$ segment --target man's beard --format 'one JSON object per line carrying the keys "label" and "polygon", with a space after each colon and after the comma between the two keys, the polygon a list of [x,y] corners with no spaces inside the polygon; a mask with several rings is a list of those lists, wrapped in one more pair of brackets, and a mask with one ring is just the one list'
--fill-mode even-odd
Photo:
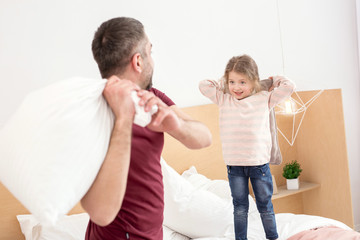
{"label": "man's beard", "polygon": [[150,90],[152,87],[152,76],[150,76],[149,82],[145,89],[148,90]]}
{"label": "man's beard", "polygon": [[147,76],[145,76],[145,79],[144,83],[146,84],[145,87],[146,90],[150,90],[152,87],[152,81],[153,73],[153,69],[151,69],[151,70]]}

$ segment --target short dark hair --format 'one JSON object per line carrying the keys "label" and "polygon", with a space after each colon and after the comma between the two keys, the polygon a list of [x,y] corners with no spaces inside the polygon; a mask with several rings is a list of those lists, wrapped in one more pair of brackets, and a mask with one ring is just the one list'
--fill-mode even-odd
{"label": "short dark hair", "polygon": [[102,78],[107,78],[111,76],[123,73],[127,65],[131,60],[132,56],[137,52],[141,52],[142,56],[145,52],[145,41],[146,37],[143,24],[136,19],[125,17],[117,17],[119,18],[114,18],[102,23],[95,33],[92,43],[92,50],[94,58],[98,65]]}

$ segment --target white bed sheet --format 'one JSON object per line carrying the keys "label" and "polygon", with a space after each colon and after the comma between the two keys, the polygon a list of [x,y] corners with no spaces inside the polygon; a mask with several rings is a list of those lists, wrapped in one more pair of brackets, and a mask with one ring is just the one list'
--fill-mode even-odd
{"label": "white bed sheet", "polygon": [[345,224],[339,221],[333,219],[317,216],[300,214],[282,213],[280,214],[276,214],[276,219],[278,227],[278,231],[280,235],[281,239],[286,239],[302,231],[326,226],[335,226],[339,227],[343,229],[351,230],[351,228]]}
{"label": "white bed sheet", "polygon": [[[61,237],[65,234],[72,236],[71,240],[83,240],[83,238],[88,221],[88,216],[85,214],[77,214],[69,216],[60,221],[56,228],[42,227],[41,234],[33,234],[39,231],[39,224],[32,215],[24,215],[18,216],[22,231],[26,238],[26,240],[45,240],[64,239]],[[279,236],[279,240],[284,240],[302,231],[325,226],[335,226],[349,230],[352,229],[339,221],[328,218],[317,216],[298,214],[284,213],[276,214],[277,225]],[[259,213],[249,213],[248,234],[248,240],[266,240]],[[165,226],[164,227],[164,236],[163,240],[189,240],[191,239]],[[215,237],[207,237],[205,238],[195,238],[192,240],[233,240],[234,237],[223,238]],[[66,224],[70,224],[74,227],[69,228]],[[79,229],[84,232],[79,234]],[[57,239],[53,237],[57,235]],[[37,237],[33,236],[31,235],[36,235]]]}
{"label": "white bed sheet", "polygon": [[[279,240],[285,240],[294,235],[300,232],[311,229],[320,227],[329,226],[336,226],[348,230],[352,229],[343,223],[333,219],[318,216],[299,214],[281,213],[276,215],[277,228],[279,235]],[[266,240],[265,234],[263,230],[261,221],[259,213],[254,213],[249,215],[248,230],[248,240]],[[195,240],[232,240],[235,238],[196,238]]]}

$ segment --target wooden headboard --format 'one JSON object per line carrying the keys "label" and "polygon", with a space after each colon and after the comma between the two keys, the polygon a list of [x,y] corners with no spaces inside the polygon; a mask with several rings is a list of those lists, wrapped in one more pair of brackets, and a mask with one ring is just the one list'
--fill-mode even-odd
{"label": "wooden headboard", "polygon": [[[29,214],[29,211],[9,192],[0,182],[0,240],[24,240],[25,238],[21,232],[20,226],[17,220],[16,215],[25,214]],[[79,203],[68,213],[73,214],[85,212],[84,211]]]}
{"label": "wooden headboard", "polygon": [[[353,221],[351,197],[343,115],[341,89],[334,90],[325,90],[307,111],[300,130],[294,145],[290,146],[279,134],[279,142],[283,158],[283,164],[279,166],[270,166],[278,186],[285,184],[285,180],[281,175],[283,166],[287,162],[297,159],[300,163],[303,170],[300,180],[322,184],[319,189],[284,199],[273,201],[276,212],[288,212],[310,214],[333,218],[343,222],[352,227]],[[198,171],[211,179],[227,179],[226,168],[222,158],[218,121],[218,107],[213,104],[204,105],[185,108],[182,109],[195,119],[205,123],[211,131],[213,136],[213,141],[210,147],[199,150],[189,150],[166,134],[163,157],[172,167],[180,173],[192,166],[196,167]],[[30,213],[10,193],[4,186],[0,183],[0,240],[20,240],[24,239],[15,215]],[[287,117],[277,116],[278,127],[285,131],[292,127]],[[297,92],[305,102],[315,95],[317,91]],[[79,203],[69,214],[84,212]]]}

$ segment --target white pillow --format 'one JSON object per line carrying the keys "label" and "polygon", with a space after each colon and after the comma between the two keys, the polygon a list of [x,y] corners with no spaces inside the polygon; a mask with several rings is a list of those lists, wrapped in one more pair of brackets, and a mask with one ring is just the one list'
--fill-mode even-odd
{"label": "white pillow", "polygon": [[176,232],[169,228],[165,226],[163,226],[163,240],[190,240],[189,238],[181,234]]}
{"label": "white pillow", "polygon": [[232,199],[231,195],[231,191],[229,186],[229,182],[225,180],[212,180],[203,175],[198,173],[196,168],[197,167],[193,166],[186,170],[180,175],[188,181],[197,189],[201,189],[209,191],[217,195],[222,198],[227,199]]}
{"label": "white pillow", "polygon": [[[197,167],[193,166],[186,170],[184,171],[181,176],[191,183],[196,189],[200,189],[209,191],[224,199],[228,199],[232,200],[231,191],[229,184],[229,182],[225,180],[212,180],[203,175],[198,173],[196,168]],[[249,195],[249,215],[254,213],[258,215],[258,212],[255,201],[251,195]]]}
{"label": "white pillow", "polygon": [[113,125],[113,114],[102,95],[106,80],[98,80],[79,78],[73,78],[66,80],[60,81],[28,95],[12,117],[0,132],[0,180],[17,199],[43,224],[55,224],[58,219],[69,212],[79,201],[88,190],[96,176],[106,154]]}
{"label": "white pillow", "polygon": [[74,214],[69,216],[65,216],[61,217],[55,226],[41,225],[37,219],[32,215],[28,214],[24,215],[17,215],[21,230],[24,235],[26,240],[81,240],[85,239],[85,234],[89,218],[88,213],[83,213],[79,214]]}
{"label": "white pillow", "polygon": [[164,225],[178,232],[191,238],[212,237],[224,237],[233,235],[233,207],[231,201],[223,199],[216,195],[208,191],[195,188],[192,184],[182,177],[162,159],[161,159],[164,187]]}
{"label": "white pillow", "polygon": [[[85,235],[87,226],[89,221],[89,215],[86,213],[80,213],[62,217],[55,226],[45,226],[41,225],[37,219],[33,215],[29,214],[21,215],[17,215],[17,218],[20,225],[21,230],[25,237],[25,240],[81,240],[85,239]],[[163,225],[163,240],[189,240],[189,238],[176,232],[169,228]]]}
{"label": "white pillow", "polygon": [[32,240],[32,230],[35,225],[38,224],[38,220],[32,215],[30,214],[27,214],[23,215],[18,215],[16,216],[20,225],[21,230],[25,237],[25,240]]}

